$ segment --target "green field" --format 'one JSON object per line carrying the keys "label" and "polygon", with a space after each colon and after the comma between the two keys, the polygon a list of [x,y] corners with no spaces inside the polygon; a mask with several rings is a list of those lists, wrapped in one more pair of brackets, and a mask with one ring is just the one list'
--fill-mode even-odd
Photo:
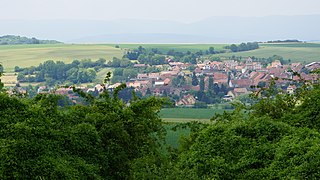
{"label": "green field", "polygon": [[315,61],[320,61],[320,44],[314,43],[281,43],[277,44],[260,44],[260,48],[256,50],[249,51],[243,52],[230,53],[220,54],[214,55],[217,56],[223,57],[240,56],[245,57],[254,56],[260,58],[267,58],[276,55],[282,56],[286,60],[290,59],[292,63],[293,62],[302,62],[309,63]]}
{"label": "green field", "polygon": [[109,45],[77,44],[78,45],[70,44],[55,44],[53,45],[4,45],[0,46],[0,61],[4,67],[6,71],[12,71],[15,66],[24,67],[35,66],[47,60],[57,60],[67,62],[71,62],[76,59],[80,60],[89,58],[93,60],[96,60],[100,58],[105,58],[106,60],[110,60],[114,57],[122,57],[123,53],[121,50]]}
{"label": "green field", "polygon": [[216,109],[194,108],[165,108],[161,110],[159,114],[161,118],[165,118],[163,119],[168,120],[180,119],[183,121],[189,121],[193,119],[198,120],[208,120],[216,113],[222,113],[226,110],[222,109]]}
{"label": "green field", "polygon": [[[68,63],[76,59],[80,60],[89,58],[96,61],[99,58],[103,58],[110,60],[114,57],[121,57],[126,49],[134,49],[141,45],[147,49],[156,48],[163,52],[167,52],[171,49],[182,52],[191,51],[193,52],[201,50],[206,51],[209,47],[213,47],[217,50],[221,50],[228,44],[119,44],[120,48],[115,48],[115,44],[47,44],[49,45],[42,44],[40,45],[4,45],[0,46],[0,61],[7,72],[12,71],[15,66],[24,67],[35,66],[47,60],[60,60]],[[279,43],[277,44],[260,44],[260,48],[256,50],[243,52],[216,54],[215,56],[225,57],[238,56],[246,57],[251,56],[262,58],[267,58],[277,54],[287,59],[291,59],[291,62],[306,62],[306,63],[320,60],[320,44],[314,43]]]}

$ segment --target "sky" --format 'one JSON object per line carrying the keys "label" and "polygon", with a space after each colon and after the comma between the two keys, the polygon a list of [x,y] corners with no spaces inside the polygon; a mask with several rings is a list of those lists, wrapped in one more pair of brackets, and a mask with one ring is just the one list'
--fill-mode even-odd
{"label": "sky", "polygon": [[92,20],[104,20],[106,21],[122,19],[141,19],[166,20],[189,23],[197,21],[214,16],[244,16],[255,17],[277,15],[301,15],[320,14],[320,0],[0,0],[0,19],[42,20],[53,19],[69,19]]}

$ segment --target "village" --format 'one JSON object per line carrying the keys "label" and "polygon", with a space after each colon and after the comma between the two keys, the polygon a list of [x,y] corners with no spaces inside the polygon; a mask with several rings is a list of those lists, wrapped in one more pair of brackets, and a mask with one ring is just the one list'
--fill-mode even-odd
{"label": "village", "polygon": [[[265,67],[259,62],[255,62],[249,56],[245,61],[241,62],[235,60],[213,61],[208,60],[197,64],[191,71],[192,63],[173,62],[170,58],[167,58],[168,64],[162,65],[157,65],[159,68],[166,69],[160,72],[140,74],[126,82],[126,87],[134,89],[135,92],[139,92],[143,97],[149,95],[162,97],[171,96],[175,96],[175,105],[178,106],[192,107],[199,100],[195,92],[210,90],[210,78],[213,82],[214,86],[219,88],[224,87],[222,101],[231,101],[243,95],[251,94],[256,88],[253,87],[266,87],[272,78],[277,78],[276,85],[284,91],[292,95],[297,87],[293,82],[301,80],[314,82],[319,78],[318,75],[308,73],[314,70],[320,68],[320,62],[315,62],[304,65],[301,63],[293,63],[284,65],[278,60],[273,61],[272,63]],[[100,93],[105,89],[112,90],[121,84],[120,82],[112,84],[97,84],[91,88],[82,87],[82,86],[77,87],[88,93]],[[60,87],[51,92],[57,94],[66,95],[75,102],[77,96],[72,92],[72,88]],[[36,93],[46,93],[50,90],[45,86],[41,86]],[[135,64],[132,68],[143,68],[150,65],[142,64]],[[174,82],[177,77],[185,79],[184,83],[180,84]],[[195,77],[198,83],[190,83]],[[199,82],[203,77],[204,87]],[[294,76],[294,72],[298,72],[299,76]]]}

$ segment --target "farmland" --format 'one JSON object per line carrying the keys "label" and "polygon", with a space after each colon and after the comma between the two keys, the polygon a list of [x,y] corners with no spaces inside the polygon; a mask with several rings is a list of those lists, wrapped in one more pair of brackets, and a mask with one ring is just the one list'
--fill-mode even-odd
{"label": "farmland", "polygon": [[232,56],[240,56],[244,57],[253,56],[260,58],[267,58],[276,55],[282,56],[286,60],[290,59],[292,63],[293,62],[302,62],[309,63],[315,61],[319,61],[320,59],[320,44],[314,43],[279,43],[277,44],[260,44],[260,48],[255,50],[250,51],[230,53],[220,54],[214,55],[217,56],[229,57]]}
{"label": "farmland", "polygon": [[6,45],[0,46],[0,61],[4,67],[6,71],[12,71],[15,66],[26,67],[39,65],[42,62],[49,60],[56,60],[63,61],[69,63],[76,59],[87,59],[89,58],[95,60],[101,58],[105,58],[106,60],[110,60],[114,57],[122,57],[123,53],[121,50],[108,45],[99,45],[83,44],[79,45],[69,44],[57,44],[53,45]]}
{"label": "farmland", "polygon": [[166,143],[172,147],[177,148],[179,145],[179,140],[182,136],[186,136],[190,133],[190,129],[187,128],[185,129],[178,128],[176,131],[173,131],[172,128],[180,123],[185,123],[193,121],[196,121],[204,123],[210,123],[210,118],[216,113],[220,114],[221,113],[226,110],[225,109],[219,108],[212,109],[200,108],[165,108],[161,110],[159,114],[165,123],[164,126],[167,132],[166,137]]}
{"label": "farmland", "polygon": [[[156,48],[162,52],[166,52],[172,49],[176,51],[184,52],[189,51],[194,52],[202,50],[203,51],[208,50],[209,47],[213,47],[218,51],[223,49],[226,44],[120,44],[119,48],[115,48],[115,44],[53,44],[45,45],[6,45],[0,46],[0,60],[6,71],[13,71],[14,66],[24,67],[35,66],[47,60],[56,60],[63,61],[68,63],[76,59],[91,59],[95,60],[99,58],[105,58],[106,60],[110,60],[114,57],[122,57],[123,53],[128,49],[133,49],[142,46],[148,49]],[[289,59],[293,62],[306,62],[319,61],[320,57],[320,44],[314,43],[280,43],[278,44],[260,44],[260,48],[256,50],[242,52],[217,54],[213,56],[223,57],[240,56],[244,57],[253,56],[261,58],[267,58],[276,55],[280,55],[285,59]]]}
{"label": "farmland", "polygon": [[217,108],[213,109],[207,108],[209,109],[203,108],[163,108],[160,112],[159,114],[161,118],[162,118],[164,122],[173,123],[184,123],[194,121],[196,121],[204,123],[208,123],[210,122],[210,118],[215,114],[220,114],[222,113],[226,110],[224,109]]}

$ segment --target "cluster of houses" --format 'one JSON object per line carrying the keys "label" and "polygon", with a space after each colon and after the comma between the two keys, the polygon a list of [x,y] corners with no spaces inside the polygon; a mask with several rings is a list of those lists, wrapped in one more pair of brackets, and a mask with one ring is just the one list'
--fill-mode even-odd
{"label": "cluster of houses", "polygon": [[[130,79],[130,81],[126,82],[127,87],[131,87],[140,92],[144,96],[148,94],[156,96],[175,95],[180,98],[176,101],[176,106],[193,106],[196,102],[196,97],[187,92],[200,90],[200,85],[194,86],[190,83],[177,87],[172,84],[173,78],[181,75],[187,79],[191,80],[193,75],[198,76],[196,77],[204,76],[205,86],[205,90],[208,90],[209,76],[213,77],[213,81],[220,86],[224,85],[228,91],[224,98],[226,100],[232,100],[237,97],[243,95],[248,94],[252,92],[252,87],[255,87],[268,84],[272,78],[279,78],[276,82],[283,90],[289,93],[293,93],[296,88],[295,85],[291,84],[292,80],[299,80],[299,78],[309,81],[316,81],[319,77],[314,74],[307,74],[306,72],[320,68],[320,62],[314,62],[303,66],[301,63],[293,63],[288,65],[284,65],[278,60],[276,60],[264,68],[260,62],[255,62],[249,57],[245,62],[239,62],[235,60],[217,61],[207,61],[194,65],[188,63],[176,62],[170,62],[166,65],[162,65],[163,72],[154,73],[138,74],[136,78]],[[99,84],[92,88],[79,87],[88,92],[101,92],[105,89],[113,89],[120,85],[121,83],[107,85],[104,87]],[[53,93],[66,95],[71,99],[75,99],[74,95],[71,88],[58,88]],[[45,92],[46,87],[40,87],[37,92],[40,93]],[[141,64],[137,64],[134,68],[143,68],[147,65]],[[301,77],[293,76],[293,72],[298,72]]]}

